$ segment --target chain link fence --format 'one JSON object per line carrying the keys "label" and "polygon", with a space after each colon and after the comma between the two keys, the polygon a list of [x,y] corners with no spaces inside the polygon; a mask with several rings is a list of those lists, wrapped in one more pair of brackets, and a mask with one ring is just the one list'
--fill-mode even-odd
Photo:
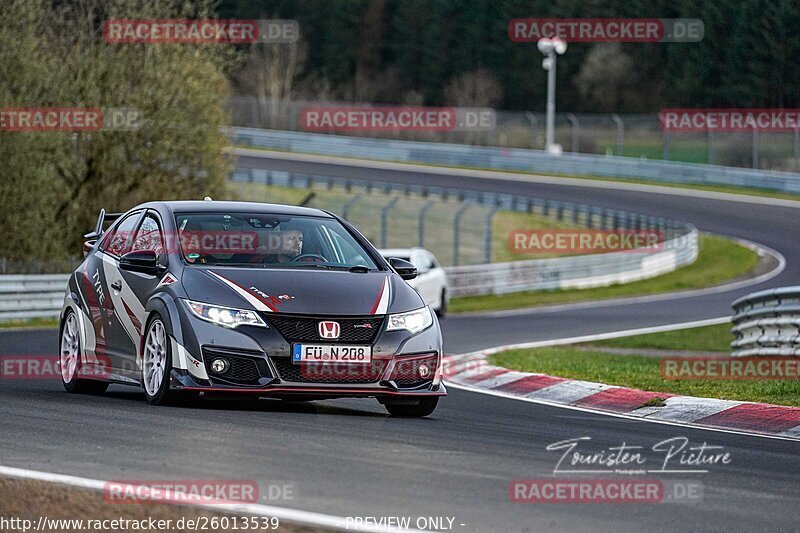
{"label": "chain link fence", "polygon": [[[623,156],[655,160],[661,160],[774,170],[800,172],[800,130],[788,133],[770,132],[713,133],[663,132],[657,113],[647,114],[588,114],[563,112],[555,115],[555,142],[563,147],[563,152]],[[349,131],[346,135],[386,139],[424,141],[511,148],[545,149],[545,112],[522,112],[496,110],[492,127],[484,130],[440,131]],[[229,100],[233,126],[295,131],[304,131],[300,119],[303,110],[312,107],[378,107],[368,103],[284,101],[277,105],[250,97],[239,96]]]}

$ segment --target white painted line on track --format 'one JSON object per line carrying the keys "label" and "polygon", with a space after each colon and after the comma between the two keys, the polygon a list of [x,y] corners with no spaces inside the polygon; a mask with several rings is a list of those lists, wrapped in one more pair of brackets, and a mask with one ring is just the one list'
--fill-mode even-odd
{"label": "white painted line on track", "polygon": [[[216,511],[240,513],[269,517],[274,517],[296,524],[322,527],[340,530],[345,529],[347,521],[344,517],[259,504],[239,503],[187,503],[182,502],[164,502],[162,503],[202,508]],[[0,466],[0,476],[54,483],[96,491],[103,491],[106,485],[106,481],[18,468],[6,466]],[[419,532],[422,530],[387,527],[372,527],[349,524],[348,530],[375,533]],[[157,504],[162,502],[155,501],[151,503]]]}
{"label": "white painted line on track", "polygon": [[617,413],[572,405],[557,403],[546,400],[515,395],[494,390],[480,389],[471,386],[459,384],[447,381],[446,386],[450,388],[508,399],[532,403],[598,415],[644,422],[675,426],[685,428],[764,438],[794,442],[798,442],[798,437],[793,437],[786,434],[772,435],[698,425],[642,417],[621,413]]}
{"label": "white painted line on track", "polygon": [[683,188],[590,178],[574,178],[522,173],[510,171],[444,167],[431,165],[362,159],[313,154],[262,150],[250,148],[234,148],[229,151],[237,156],[254,157],[345,166],[351,166],[401,172],[419,172],[439,175],[483,178],[487,179],[549,184],[587,188],[610,189],[678,196],[685,196],[733,202],[767,205],[800,209],[800,201],[777,198],[711,191],[691,188]]}
{"label": "white painted line on track", "polygon": [[[500,391],[480,388],[447,380],[445,385],[449,388],[515,400],[612,417],[710,431],[797,442],[800,437],[800,426],[775,435],[756,433],[742,430],[718,428],[694,424],[680,421],[681,417],[676,414],[673,421],[649,418],[644,407],[638,414],[624,413],[617,413],[562,403],[546,397],[537,397],[535,391],[525,397]],[[711,319],[628,330],[549,340],[505,345],[463,354],[455,355],[456,358],[473,357],[479,353],[486,356],[509,350],[545,347],[580,343],[653,333],[679,330],[721,324],[730,322],[730,317],[718,317]],[[744,402],[709,399],[715,409],[724,404],[728,408]],[[539,390],[543,391],[558,385],[556,384]],[[605,388],[614,388],[606,385]]]}

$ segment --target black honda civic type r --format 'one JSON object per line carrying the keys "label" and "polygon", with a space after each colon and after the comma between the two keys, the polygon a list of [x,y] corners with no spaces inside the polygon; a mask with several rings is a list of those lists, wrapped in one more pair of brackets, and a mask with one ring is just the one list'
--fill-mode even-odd
{"label": "black honda civic type r", "polygon": [[201,201],[150,202],[122,214],[100,213],[95,230],[85,236],[85,259],[70,278],[60,318],[60,367],[65,390],[76,393],[103,393],[111,382],[143,387],[148,402],[159,405],[190,395],[245,394],[301,401],[347,397],[374,397],[395,416],[428,416],[447,392],[442,382],[442,339],[437,317],[405,281],[416,276],[414,266],[400,259],[385,260],[350,223],[326,211],[310,208],[257,203]]}

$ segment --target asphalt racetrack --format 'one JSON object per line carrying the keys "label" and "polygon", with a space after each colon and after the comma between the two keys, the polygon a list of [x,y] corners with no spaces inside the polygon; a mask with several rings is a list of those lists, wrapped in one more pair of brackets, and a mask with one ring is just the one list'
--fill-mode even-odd
{"label": "asphalt racetrack", "polygon": [[[432,417],[415,420],[389,418],[377,401],[347,400],[297,404],[274,401],[203,401],[190,407],[150,407],[139,390],[112,385],[105,397],[67,395],[56,381],[0,381],[0,464],[99,479],[256,479],[263,483],[280,482],[294,486],[293,496],[270,504],[346,517],[409,516],[414,526],[418,517],[451,517],[454,531],[536,532],[541,531],[797,531],[800,508],[800,442],[646,422],[451,389]],[[286,160],[277,154],[265,157],[239,157],[238,166],[384,181],[449,185],[571,201],[694,222],[699,229],[748,239],[777,250],[787,258],[786,270],[766,283],[726,292],[648,302],[615,302],[495,316],[452,317],[442,321],[447,353],[460,353],[503,344],[569,337],[727,316],[733,299],[757,289],[800,283],[800,251],[796,250],[800,209],[788,207],[640,191],[633,188],[598,188],[441,175],[420,167],[408,172],[345,165]],[[623,444],[648,448],[663,440],[686,436],[692,444],[720,446],[731,455],[730,463],[703,466],[707,473],[651,474],[665,483],[681,480],[703,485],[700,501],[648,504],[510,503],[508,485],[514,479],[551,478],[562,453],[545,449],[551,443],[579,437],[591,437],[587,449],[598,450]],[[53,354],[57,348],[56,331],[11,331],[0,334],[0,354]],[[670,466],[686,470],[677,456]]]}

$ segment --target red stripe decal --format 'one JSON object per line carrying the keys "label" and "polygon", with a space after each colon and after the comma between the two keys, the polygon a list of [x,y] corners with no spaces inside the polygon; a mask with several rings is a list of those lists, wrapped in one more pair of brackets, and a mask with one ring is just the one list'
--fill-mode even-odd
{"label": "red stripe decal", "polygon": [[245,288],[234,281],[216,272],[208,271],[215,275],[226,280],[232,284],[238,287],[244,291],[248,294],[251,295],[269,308],[273,312],[278,312],[277,308],[273,304],[259,296],[258,294]]}
{"label": "red stripe decal", "polygon": [[772,433],[778,433],[800,425],[800,407],[787,407],[764,404],[742,404],[695,421],[699,424]]}
{"label": "red stripe decal", "polygon": [[134,313],[123,299],[122,301],[123,305],[134,326],[139,334],[139,335],[143,335],[142,329],[142,325]]}
{"label": "red stripe decal", "polygon": [[384,280],[381,280],[381,286],[380,291],[369,314],[374,315],[376,312],[381,300],[385,286],[385,284]]}

